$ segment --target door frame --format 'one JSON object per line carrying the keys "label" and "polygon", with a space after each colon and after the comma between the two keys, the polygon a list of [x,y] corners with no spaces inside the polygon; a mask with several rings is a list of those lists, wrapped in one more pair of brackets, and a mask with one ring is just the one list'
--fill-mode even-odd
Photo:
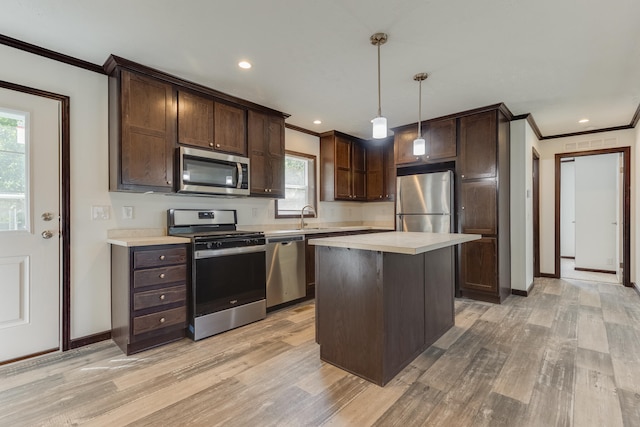
{"label": "door frame", "polygon": [[535,147],[532,147],[532,193],[533,239],[533,277],[541,277],[540,266],[540,181],[539,166],[540,156]]}
{"label": "door frame", "polygon": [[65,351],[71,349],[70,326],[70,309],[71,305],[70,294],[70,177],[70,97],[63,95],[0,80],[0,88],[8,89],[28,94],[52,99],[60,102],[61,108],[60,127],[61,125],[60,146],[61,163],[60,168],[60,221],[61,255],[61,298],[62,302],[61,313],[61,332],[62,338],[60,344],[61,351]]}
{"label": "door frame", "polygon": [[562,158],[619,153],[623,153],[623,252],[622,257],[623,267],[622,284],[626,287],[631,287],[630,272],[631,255],[630,252],[631,233],[630,229],[631,221],[630,209],[631,202],[630,198],[631,192],[630,160],[631,148],[627,146],[606,149],[592,150],[576,152],[561,153],[555,154],[555,265],[554,278],[560,278],[560,207],[561,162]]}

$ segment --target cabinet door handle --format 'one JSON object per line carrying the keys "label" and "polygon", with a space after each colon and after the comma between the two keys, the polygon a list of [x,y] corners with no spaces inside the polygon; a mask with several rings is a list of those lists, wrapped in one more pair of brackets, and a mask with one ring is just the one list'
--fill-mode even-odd
{"label": "cabinet door handle", "polygon": [[426,158],[429,159],[430,157],[431,156],[427,155]]}
{"label": "cabinet door handle", "polygon": [[165,318],[163,317],[162,318],[161,317],[159,321],[162,325],[162,323],[165,323]]}
{"label": "cabinet door handle", "polygon": [[165,273],[161,273],[159,276],[159,278],[164,279],[165,277]]}
{"label": "cabinet door handle", "polygon": [[465,210],[465,207],[463,205],[461,209],[464,210]]}
{"label": "cabinet door handle", "polygon": [[461,174],[461,178],[465,178],[465,177],[464,173],[462,176]]}
{"label": "cabinet door handle", "polygon": [[160,255],[159,258],[160,260],[164,260],[165,259],[165,255]]}
{"label": "cabinet door handle", "polygon": [[160,295],[159,299],[161,300],[165,300],[166,296],[165,298],[165,294],[161,294],[163,295]]}
{"label": "cabinet door handle", "polygon": [[209,146],[212,147],[215,145],[213,143],[209,143]]}
{"label": "cabinet door handle", "polygon": [[220,146],[220,144],[216,144],[216,147],[219,148]]}

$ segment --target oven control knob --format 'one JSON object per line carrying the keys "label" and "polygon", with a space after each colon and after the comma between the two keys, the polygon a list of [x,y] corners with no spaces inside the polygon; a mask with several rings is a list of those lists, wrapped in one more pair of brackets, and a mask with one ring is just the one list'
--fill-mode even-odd
{"label": "oven control knob", "polygon": [[216,242],[216,247],[220,248],[222,246],[222,242]]}
{"label": "oven control knob", "polygon": [[210,242],[206,243],[206,245],[207,249],[211,249],[212,245],[212,244],[213,243]]}

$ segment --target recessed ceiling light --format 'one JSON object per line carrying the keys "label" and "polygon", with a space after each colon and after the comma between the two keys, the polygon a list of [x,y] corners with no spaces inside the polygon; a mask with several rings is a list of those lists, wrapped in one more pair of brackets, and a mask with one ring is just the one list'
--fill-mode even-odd
{"label": "recessed ceiling light", "polygon": [[585,123],[589,122],[589,119],[585,118],[580,120],[579,119],[579,123]]}
{"label": "recessed ceiling light", "polygon": [[250,63],[247,61],[240,61],[238,64],[239,67],[244,69],[248,69],[252,67],[251,63]]}
{"label": "recessed ceiling light", "polygon": [[314,120],[313,123],[317,125],[321,124],[323,122],[320,120]]}

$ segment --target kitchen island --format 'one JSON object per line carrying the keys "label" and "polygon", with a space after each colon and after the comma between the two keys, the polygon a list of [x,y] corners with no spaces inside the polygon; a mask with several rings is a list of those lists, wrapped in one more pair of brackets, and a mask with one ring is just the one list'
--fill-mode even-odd
{"label": "kitchen island", "polygon": [[400,232],[385,232],[372,234],[311,239],[308,244],[316,245],[316,339],[320,346],[321,359],[381,386],[385,384],[454,325],[454,284],[455,280],[454,247],[458,244],[479,239],[481,235],[444,233]]}

